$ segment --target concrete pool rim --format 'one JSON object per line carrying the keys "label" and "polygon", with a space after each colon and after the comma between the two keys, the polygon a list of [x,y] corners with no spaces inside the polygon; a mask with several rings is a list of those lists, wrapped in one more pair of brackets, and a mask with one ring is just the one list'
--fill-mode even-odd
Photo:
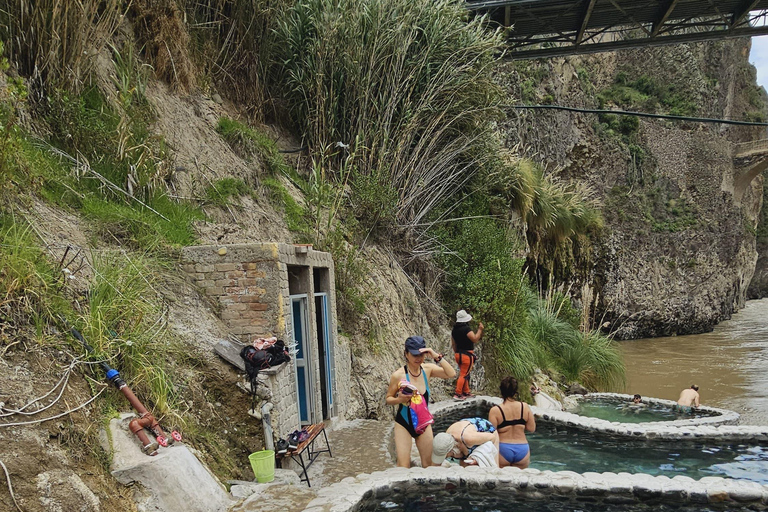
{"label": "concrete pool rim", "polygon": [[[768,441],[768,426],[736,425],[739,420],[739,414],[725,409],[706,408],[711,411],[718,412],[718,416],[713,416],[680,420],[639,423],[622,423],[584,416],[565,411],[548,410],[530,406],[537,419],[576,429],[604,434],[608,436],[638,439],[691,440],[726,442],[740,441],[745,442],[761,442]],[[460,415],[466,409],[479,406],[492,406],[501,402],[501,398],[489,396],[480,396],[460,402],[439,402],[430,407],[436,419],[454,414]],[[586,396],[621,398],[628,399],[632,396],[612,393],[595,393]],[[644,399],[650,402],[672,405],[673,401],[654,398]]]}
{"label": "concrete pool rim", "polygon": [[768,486],[754,482],[716,477],[705,477],[699,480],[680,475],[673,477],[623,473],[577,473],[570,471],[542,471],[530,468],[523,470],[511,467],[490,469],[471,467],[452,466],[421,468],[393,468],[388,470],[348,477],[337,483],[319,490],[316,498],[309,502],[304,512],[356,512],[372,500],[382,500],[411,491],[428,489],[432,492],[448,491],[456,489],[474,490],[486,492],[501,491],[529,500],[556,497],[560,499],[586,499],[622,504],[644,503],[650,500],[660,500],[666,503],[691,504],[725,504],[745,510],[764,510],[768,504]]}

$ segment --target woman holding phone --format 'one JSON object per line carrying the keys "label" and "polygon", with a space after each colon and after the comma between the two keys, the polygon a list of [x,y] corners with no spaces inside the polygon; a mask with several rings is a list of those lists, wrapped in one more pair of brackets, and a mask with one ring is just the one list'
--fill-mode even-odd
{"label": "woman holding phone", "polygon": [[[413,441],[415,440],[423,468],[431,465],[433,433],[431,425],[427,426],[422,432],[418,432],[410,406],[414,393],[418,393],[424,404],[429,404],[429,377],[448,379],[455,377],[455,370],[443,356],[427,346],[422,336],[412,336],[406,339],[404,354],[406,364],[392,373],[385,400],[388,405],[398,406],[395,417],[394,435],[398,467],[410,467],[410,454]],[[435,363],[424,363],[425,356],[431,357]],[[401,381],[405,381],[405,385],[401,385]]]}

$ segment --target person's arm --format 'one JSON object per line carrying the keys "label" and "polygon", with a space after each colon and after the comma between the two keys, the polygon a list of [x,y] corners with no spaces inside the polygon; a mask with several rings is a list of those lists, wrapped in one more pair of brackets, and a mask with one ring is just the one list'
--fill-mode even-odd
{"label": "person's arm", "polygon": [[484,443],[490,441],[495,442],[497,438],[497,432],[478,432],[475,430],[471,432],[467,431],[466,430],[463,436],[463,439],[467,446],[468,447],[476,446]]}
{"label": "person's arm", "polygon": [[480,322],[477,331],[475,332],[470,331],[467,335],[470,340],[474,343],[478,343],[481,339],[484,331],[484,326],[482,322]]}
{"label": "person's arm", "polygon": [[501,415],[498,407],[494,406],[489,410],[488,420],[497,428],[501,421]]}
{"label": "person's arm", "polygon": [[393,406],[406,403],[410,401],[410,396],[406,395],[399,394],[399,383],[401,379],[399,375],[399,371],[396,371],[391,377],[387,392],[386,399],[386,403]]}
{"label": "person's arm", "polygon": [[453,378],[456,374],[455,370],[447,359],[439,354],[431,348],[425,348],[420,351],[426,354],[436,361],[436,363],[428,363],[424,365],[424,369],[428,369],[430,377],[434,376],[439,378],[448,379]]}
{"label": "person's arm", "polygon": [[700,398],[698,392],[695,397],[694,404],[694,406],[698,408],[700,404]]}
{"label": "person's arm", "polygon": [[458,352],[457,351],[456,343],[453,337],[451,335],[451,346],[454,353]]}
{"label": "person's arm", "polygon": [[523,404],[527,414],[527,418],[525,428],[526,432],[535,432],[536,428],[535,416],[534,415],[528,404]]}

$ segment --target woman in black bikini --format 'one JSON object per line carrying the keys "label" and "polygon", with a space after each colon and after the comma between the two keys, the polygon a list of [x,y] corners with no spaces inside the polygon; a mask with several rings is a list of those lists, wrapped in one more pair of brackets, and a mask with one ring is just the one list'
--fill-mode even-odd
{"label": "woman in black bikini", "polygon": [[[432,349],[427,347],[422,336],[411,336],[405,342],[405,354],[406,364],[402,367],[397,369],[391,376],[386,397],[387,405],[398,405],[395,418],[394,435],[397,459],[397,465],[401,467],[410,467],[410,454],[413,440],[415,440],[420,456],[422,467],[427,467],[431,465],[432,446],[433,436],[431,424],[421,434],[417,434],[412,419],[408,405],[411,399],[412,394],[405,394],[401,392],[401,381],[406,381],[415,386],[425,402],[429,404],[429,377],[448,379],[455,377],[455,370],[443,356]],[[424,363],[425,356],[431,357],[435,363]]]}
{"label": "woman in black bikini", "polygon": [[503,400],[502,404],[492,407],[489,413],[489,420],[497,429],[499,436],[500,467],[504,467],[509,465],[523,469],[528,467],[530,460],[530,451],[525,432],[534,432],[536,428],[535,418],[529,406],[523,402],[516,400],[518,385],[517,380],[513,377],[507,377],[501,380],[500,389]]}

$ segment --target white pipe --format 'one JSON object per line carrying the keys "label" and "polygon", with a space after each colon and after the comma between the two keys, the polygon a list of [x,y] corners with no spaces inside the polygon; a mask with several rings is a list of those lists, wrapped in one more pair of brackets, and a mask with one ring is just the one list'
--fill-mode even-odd
{"label": "white pipe", "polygon": [[261,408],[261,412],[265,444],[265,448],[268,450],[275,450],[273,435],[273,430],[271,425],[270,412],[274,405],[270,402],[264,402]]}

